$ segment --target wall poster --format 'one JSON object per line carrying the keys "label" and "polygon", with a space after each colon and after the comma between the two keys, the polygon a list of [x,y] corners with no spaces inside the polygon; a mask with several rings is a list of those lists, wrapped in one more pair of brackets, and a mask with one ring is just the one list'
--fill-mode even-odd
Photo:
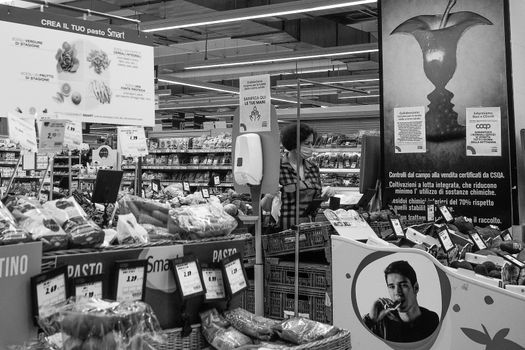
{"label": "wall poster", "polygon": [[6,117],[9,112],[27,113],[40,118],[69,120],[75,122],[84,122],[154,126],[154,66],[152,41],[146,34],[97,22],[85,21],[70,17],[58,16],[50,13],[35,11],[0,5],[0,52],[2,52],[2,64],[0,70],[3,86],[0,96],[0,116]]}
{"label": "wall poster", "polygon": [[[494,224],[504,228],[512,225],[508,96],[507,91],[507,59],[505,29],[505,0],[381,0],[382,79],[383,83],[382,119],[384,166],[384,186],[392,189],[392,204],[404,218],[425,221],[425,201],[436,198],[436,204],[445,204],[459,215],[471,217],[476,225]],[[414,111],[420,110],[424,106],[423,138],[420,137],[422,124]],[[402,133],[412,129],[415,133],[409,137]]]}

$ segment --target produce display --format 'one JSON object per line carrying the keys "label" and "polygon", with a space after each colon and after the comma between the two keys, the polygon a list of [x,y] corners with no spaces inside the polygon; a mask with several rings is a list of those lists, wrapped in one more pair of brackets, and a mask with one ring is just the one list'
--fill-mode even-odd
{"label": "produce display", "polygon": [[314,153],[312,159],[320,168],[333,169],[358,169],[360,166],[360,153],[354,152],[322,152],[320,153]]}
{"label": "produce display", "polygon": [[359,187],[360,177],[359,173],[338,174],[332,173],[321,173],[320,175],[323,186],[342,187]]}
{"label": "produce display", "polygon": [[203,336],[216,350],[230,350],[238,348],[255,349],[283,349],[327,338],[337,334],[340,330],[336,327],[299,317],[295,317],[282,321],[278,321],[255,315],[241,308],[225,311],[223,316],[214,308],[200,313]]}
{"label": "produce display", "polygon": [[[83,349],[88,350],[138,350],[143,349],[143,337],[159,338],[160,325],[151,307],[143,302],[118,302],[89,298],[70,298],[64,305],[52,305],[54,311],[51,316],[39,319],[40,326],[50,338],[57,342],[53,346],[66,350]],[[60,338],[50,336],[58,333],[62,334]]]}

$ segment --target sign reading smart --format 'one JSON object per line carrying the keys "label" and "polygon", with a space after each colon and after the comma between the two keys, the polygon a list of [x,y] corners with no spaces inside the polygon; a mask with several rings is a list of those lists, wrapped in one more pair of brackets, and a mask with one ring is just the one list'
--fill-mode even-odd
{"label": "sign reading smart", "polygon": [[16,111],[50,119],[67,119],[73,122],[85,122],[154,126],[154,73],[153,48],[146,34],[126,29],[118,29],[113,26],[10,7],[0,5],[0,50],[3,54],[3,63],[0,68],[0,73],[7,87],[0,97],[1,113],[5,114]]}

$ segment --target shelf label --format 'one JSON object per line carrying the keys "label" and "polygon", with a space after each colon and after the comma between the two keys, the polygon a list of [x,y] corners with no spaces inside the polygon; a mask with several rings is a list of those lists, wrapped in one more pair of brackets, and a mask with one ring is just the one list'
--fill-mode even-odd
{"label": "shelf label", "polygon": [[190,186],[189,182],[183,182],[183,190],[189,192],[190,192]]}
{"label": "shelf label", "polygon": [[202,188],[201,191],[203,198],[208,199],[206,198],[210,198],[210,196],[209,189],[206,187],[204,188]]}
{"label": "shelf label", "polygon": [[432,200],[426,202],[426,214],[427,218],[426,218],[428,222],[432,222],[435,221],[435,202]]}
{"label": "shelf label", "polygon": [[401,223],[399,218],[395,217],[389,217],[390,224],[395,234],[398,238],[404,237],[404,231]]}
{"label": "shelf label", "polygon": [[125,127],[117,127],[117,134],[119,150],[124,157],[139,157],[144,156],[148,154],[148,152],[144,128],[140,127],[127,126]]}
{"label": "shelf label", "polygon": [[240,255],[237,253],[221,260],[221,265],[222,263],[225,278],[225,282],[227,286],[228,290],[232,296],[247,288],[248,287],[247,280],[241,260]]}
{"label": "shelf label", "polygon": [[161,188],[160,182],[161,181],[157,179],[153,179],[151,182],[152,187],[152,191],[156,194],[158,194],[159,193]]}
{"label": "shelf label", "polygon": [[147,260],[133,260],[131,261],[120,261],[116,262],[117,276],[116,291],[115,301],[140,301],[144,300]]}
{"label": "shelf label", "polygon": [[487,245],[478,232],[472,231],[468,233],[475,245],[478,249],[479,250],[487,249]]}
{"label": "shelf label", "polygon": [[76,149],[74,150],[80,149],[83,141],[82,136],[82,126],[81,122],[68,122],[65,129],[64,140],[64,146],[71,150]]}
{"label": "shelf label", "polygon": [[51,120],[47,121],[43,121],[40,134],[39,153],[57,153],[62,152],[64,144],[65,130],[68,121],[62,120]]}
{"label": "shelf label", "polygon": [[222,273],[221,269],[207,268],[202,269],[203,278],[206,290],[205,298],[208,300],[224,299],[226,296],[223,279]]}
{"label": "shelf label", "polygon": [[221,184],[220,177],[219,175],[215,175],[213,178],[213,182],[214,186],[217,186]]}
{"label": "shelf label", "polygon": [[181,292],[183,297],[189,297],[195,295],[204,293],[204,289],[196,260],[179,263],[180,264],[175,264],[175,268],[174,270],[178,279]]}
{"label": "shelf label", "polygon": [[509,229],[505,229],[505,230],[501,232],[500,236],[504,241],[508,241],[512,240],[512,237],[509,231]]}
{"label": "shelf label", "polygon": [[81,284],[75,285],[75,296],[78,298],[97,298],[101,299],[103,297],[102,292],[102,281],[97,281],[99,282],[88,282],[84,284]]}
{"label": "shelf label", "polygon": [[448,206],[443,205],[441,206],[439,206],[439,210],[445,221],[448,223],[452,222],[454,220],[452,215],[447,207]]}
{"label": "shelf label", "polygon": [[453,241],[451,240],[449,232],[447,227],[444,224],[438,231],[438,238],[443,249],[446,253],[448,253],[454,249],[456,247]]}
{"label": "shelf label", "polygon": [[34,316],[46,317],[57,311],[53,306],[58,303],[63,302],[67,299],[68,295],[67,280],[67,269],[66,265],[48,272],[40,274],[31,278],[33,309]]}

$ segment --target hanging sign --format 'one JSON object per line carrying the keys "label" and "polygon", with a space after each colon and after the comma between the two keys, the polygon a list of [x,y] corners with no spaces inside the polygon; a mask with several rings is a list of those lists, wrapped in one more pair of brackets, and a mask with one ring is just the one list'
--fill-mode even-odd
{"label": "hanging sign", "polygon": [[126,127],[117,127],[117,134],[119,149],[123,157],[139,157],[147,155],[148,151],[146,139],[144,129],[143,127],[128,126]]}
{"label": "hanging sign", "polygon": [[240,116],[240,133],[271,131],[271,122],[270,124],[271,112],[270,75],[266,74],[257,76],[239,77],[240,96],[239,94]]}
{"label": "hanging sign", "polygon": [[82,127],[81,122],[68,122],[65,128],[64,141],[64,146],[71,150],[77,150],[81,149],[83,139],[82,138]]}
{"label": "hanging sign", "polygon": [[62,152],[64,143],[65,131],[66,126],[68,122],[64,120],[51,120],[47,121],[43,121],[40,133],[39,152],[42,153],[58,153]]}
{"label": "hanging sign", "polygon": [[35,118],[30,115],[17,115],[13,113],[8,113],[8,128],[9,138],[13,141],[19,144],[21,149],[26,150],[30,152],[37,152],[37,145],[35,125]]}

